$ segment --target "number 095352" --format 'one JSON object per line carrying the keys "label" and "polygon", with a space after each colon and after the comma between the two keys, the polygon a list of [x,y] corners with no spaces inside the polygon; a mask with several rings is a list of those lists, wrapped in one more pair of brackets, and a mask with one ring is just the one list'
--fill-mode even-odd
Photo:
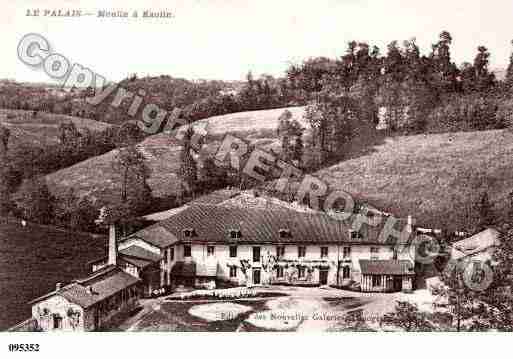
{"label": "number 095352", "polygon": [[39,352],[40,347],[39,344],[9,344],[8,347],[9,352]]}

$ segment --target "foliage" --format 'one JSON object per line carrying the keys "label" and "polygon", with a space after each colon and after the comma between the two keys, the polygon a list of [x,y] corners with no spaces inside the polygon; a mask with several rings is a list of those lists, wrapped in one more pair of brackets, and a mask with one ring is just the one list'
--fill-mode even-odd
{"label": "foliage", "polygon": [[506,101],[492,94],[483,95],[477,93],[465,95],[448,95],[437,108],[432,109],[427,119],[427,128],[428,132],[450,132],[461,131],[484,130],[505,128],[508,124],[507,122],[512,112],[510,108],[505,108]]}
{"label": "foliage", "polygon": [[112,203],[110,208],[113,222],[121,224],[123,231],[126,235],[127,226],[131,221],[141,213],[144,213],[151,200],[151,190],[146,182],[151,172],[145,163],[143,154],[138,151],[136,145],[129,145],[129,146],[119,149],[117,154],[113,163],[113,168],[119,175],[119,180],[121,183],[121,192],[116,202]]}
{"label": "foliage", "polygon": [[481,197],[478,206],[479,215],[480,219],[479,224],[480,229],[484,229],[488,227],[492,226],[496,223],[493,207],[493,205],[490,200],[487,192],[486,191],[481,194]]}
{"label": "foliage", "polygon": [[419,311],[417,305],[406,301],[397,301],[394,311],[383,316],[382,323],[391,326],[400,328],[408,332],[415,331],[432,331],[433,326],[428,319],[426,313]]}
{"label": "foliage", "polygon": [[342,322],[346,330],[355,331],[369,331],[367,324],[363,315],[363,310],[355,310],[351,311],[344,315]]}
{"label": "foliage", "polygon": [[183,184],[183,192],[188,193],[194,193],[197,183],[197,175],[198,173],[196,161],[193,155],[194,150],[192,144],[192,139],[194,135],[194,131],[191,125],[188,129],[185,134],[183,141],[182,149],[180,155],[180,166],[178,174]]}
{"label": "foliage", "polygon": [[293,163],[300,167],[303,154],[303,142],[302,138],[304,131],[300,123],[296,120],[291,121],[292,115],[290,111],[286,110],[279,117],[277,133],[281,140],[282,146],[281,158],[288,163]]}
{"label": "foliage", "polygon": [[[509,59],[509,63],[507,68],[505,80],[505,84],[507,89],[510,93],[513,89],[513,52],[512,52]],[[511,45],[513,45],[513,39],[511,42]]]}
{"label": "foliage", "polygon": [[353,137],[355,130],[358,124],[359,114],[359,107],[351,97],[334,95],[328,92],[322,92],[313,100],[307,108],[305,116],[310,123],[313,132],[314,146],[319,149],[321,156],[321,163],[338,154],[338,150]]}
{"label": "foliage", "polygon": [[40,224],[52,223],[54,215],[55,200],[52,195],[51,195],[44,179],[40,177],[33,177],[24,181],[19,191],[20,197],[17,201],[18,207],[21,211],[23,218]]}

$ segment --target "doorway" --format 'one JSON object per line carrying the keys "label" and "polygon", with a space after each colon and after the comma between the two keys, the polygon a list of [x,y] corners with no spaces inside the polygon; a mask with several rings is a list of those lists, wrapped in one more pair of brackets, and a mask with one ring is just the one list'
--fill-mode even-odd
{"label": "doorway", "polygon": [[394,287],[394,291],[401,291],[402,289],[402,277],[400,276],[394,276],[393,287]]}
{"label": "doorway", "polygon": [[261,273],[260,269],[254,269],[253,272],[253,284],[260,284],[261,280]]}
{"label": "doorway", "polygon": [[328,283],[328,270],[319,270],[319,284],[322,285],[327,285]]}

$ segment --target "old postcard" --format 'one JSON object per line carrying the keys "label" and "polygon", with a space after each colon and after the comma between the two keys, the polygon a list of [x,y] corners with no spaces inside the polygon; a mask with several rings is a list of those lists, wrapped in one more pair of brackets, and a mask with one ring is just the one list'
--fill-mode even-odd
{"label": "old postcard", "polygon": [[474,1],[327,0],[307,1],[56,1],[1,2],[0,121],[0,331],[12,334],[6,352],[40,352],[39,341],[13,340],[21,332],[207,332],[500,332],[513,330],[513,34],[509,18],[513,3]]}

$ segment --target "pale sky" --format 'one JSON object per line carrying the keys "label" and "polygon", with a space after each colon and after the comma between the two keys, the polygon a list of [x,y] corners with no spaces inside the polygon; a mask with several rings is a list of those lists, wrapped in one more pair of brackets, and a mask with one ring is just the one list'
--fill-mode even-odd
{"label": "pale sky", "polygon": [[[16,48],[23,35],[32,32],[43,34],[50,42],[53,50],[62,54],[72,61],[88,67],[110,80],[117,81],[134,72],[140,76],[167,74],[178,77],[235,80],[243,79],[249,69],[255,74],[267,73],[278,76],[282,75],[289,62],[296,62],[312,56],[336,57],[343,54],[349,40],[364,41],[377,45],[385,52],[387,43],[395,39],[401,41],[415,36],[423,52],[428,52],[442,30],[447,30],[453,35],[452,55],[457,64],[474,58],[477,46],[483,44],[492,52],[492,67],[505,67],[508,62],[513,36],[513,1],[443,0],[314,0],[310,1],[292,0],[196,0],[144,1],[124,0],[78,1],[73,0],[25,1],[0,0],[0,43],[4,46],[0,60],[0,78],[9,78],[21,81],[50,81],[43,71],[29,68],[17,59]],[[95,16],[76,18],[26,17],[28,8],[51,9],[78,9],[95,13],[102,9],[134,11],[166,9],[175,13],[175,19],[100,19]]]}

